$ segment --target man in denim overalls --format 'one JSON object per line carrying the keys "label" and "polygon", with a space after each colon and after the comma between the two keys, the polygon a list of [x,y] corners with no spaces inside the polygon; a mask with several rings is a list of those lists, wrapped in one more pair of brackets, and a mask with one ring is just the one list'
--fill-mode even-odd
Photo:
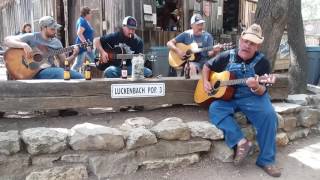
{"label": "man in denim overalls", "polygon": [[276,146],[276,135],[278,123],[276,113],[271,103],[266,87],[257,80],[256,76],[265,76],[269,79],[270,67],[269,62],[262,53],[257,51],[263,41],[261,26],[254,24],[242,33],[239,42],[239,49],[235,49],[222,53],[215,58],[208,61],[203,68],[204,89],[208,93],[212,88],[208,79],[211,71],[218,72],[225,71],[229,71],[234,74],[237,79],[244,78],[248,78],[245,84],[235,86],[236,90],[232,100],[226,101],[221,99],[213,101],[209,108],[209,117],[212,123],[214,124],[224,132],[226,144],[231,148],[236,148],[234,163],[236,165],[240,165],[252,149],[252,142],[246,139],[241,131],[240,127],[234,119],[233,114],[237,111],[243,112],[251,123],[255,128],[257,133],[257,141],[259,145],[260,151],[256,164],[271,176],[276,177],[281,176],[281,171],[275,166]]}

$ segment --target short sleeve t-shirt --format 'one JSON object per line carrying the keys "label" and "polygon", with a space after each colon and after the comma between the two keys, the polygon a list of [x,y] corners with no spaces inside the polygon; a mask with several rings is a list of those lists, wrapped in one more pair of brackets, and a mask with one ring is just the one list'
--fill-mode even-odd
{"label": "short sleeve t-shirt", "polygon": [[[193,29],[185,31],[184,32],[178,35],[175,39],[177,43],[183,43],[187,45],[188,45],[195,42],[196,43],[197,43],[199,48],[208,47],[213,45],[213,39],[212,35],[207,32],[204,31],[201,35],[197,36],[196,37],[193,33]],[[199,53],[196,60],[197,61],[210,58],[209,57],[208,54],[208,51],[206,51]]]}
{"label": "short sleeve t-shirt", "polygon": [[[128,38],[124,36],[122,32],[118,31],[119,32],[112,33],[104,36],[100,38],[100,42],[104,50],[109,50],[113,48],[121,43],[125,44],[129,47],[133,54],[138,54],[143,53],[143,43],[142,39],[135,34],[133,38]],[[120,66],[121,62],[119,61],[117,61],[113,63],[113,65],[118,66]],[[127,60],[127,65],[131,65],[131,60]]]}
{"label": "short sleeve t-shirt", "polygon": [[[80,27],[84,28],[84,30],[83,35],[87,41],[93,42],[94,34],[94,30],[90,24],[89,24],[87,20],[82,17],[80,17],[77,21],[76,25],[77,31]],[[76,41],[77,45],[79,43],[81,43],[81,41],[79,37],[80,36],[77,36]],[[79,54],[80,53],[81,53],[87,50],[84,48],[80,48]]]}
{"label": "short sleeve t-shirt", "polygon": [[[52,38],[48,40],[43,39],[40,32],[36,32],[34,33],[28,33],[21,35],[18,36],[18,38],[22,41],[26,43],[32,48],[40,48],[38,49],[47,48],[50,52],[50,49],[55,50],[57,50],[63,48],[63,46],[60,40],[56,38]],[[49,56],[48,59],[49,64],[42,64],[44,65],[40,67],[43,67],[54,66],[54,58],[53,56]]]}

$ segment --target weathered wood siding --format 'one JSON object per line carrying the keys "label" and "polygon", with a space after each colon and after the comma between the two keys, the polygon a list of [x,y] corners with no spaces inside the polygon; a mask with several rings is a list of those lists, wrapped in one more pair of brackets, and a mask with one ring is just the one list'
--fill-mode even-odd
{"label": "weathered wood siding", "polygon": [[[191,28],[190,27],[190,20],[194,12],[195,13],[201,13],[206,21],[206,25],[205,27],[207,32],[214,34],[220,33],[222,32],[223,22],[223,15],[218,15],[218,9],[221,9],[221,13],[223,13],[223,0],[216,0],[215,2],[209,1],[203,1],[199,3],[195,0],[186,0],[188,1],[183,1],[184,19],[184,30]],[[207,16],[203,15],[204,3],[208,3],[209,5],[210,12],[209,16]]]}
{"label": "weathered wood siding", "polygon": [[14,1],[10,1],[4,5],[6,6],[1,7],[0,16],[0,42],[2,42],[4,38],[9,35],[13,35],[21,30],[21,28],[24,23],[28,23],[32,24],[32,29],[38,32],[39,28],[38,22],[41,17],[47,15],[55,17],[55,4],[57,0],[16,0]]}
{"label": "weathered wood siding", "polygon": [[242,24],[243,24],[247,27],[254,23],[255,12],[257,7],[257,1],[259,0],[241,0],[240,2],[239,19],[240,19]]}

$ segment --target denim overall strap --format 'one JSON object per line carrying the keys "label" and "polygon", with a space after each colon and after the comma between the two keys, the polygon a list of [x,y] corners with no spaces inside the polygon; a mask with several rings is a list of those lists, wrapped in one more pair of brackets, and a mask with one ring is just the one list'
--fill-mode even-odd
{"label": "denim overall strap", "polygon": [[229,62],[226,67],[226,70],[228,70],[230,65],[236,61],[236,57],[235,59],[236,55],[236,53],[235,49],[231,49],[230,51],[229,49]]}
{"label": "denim overall strap", "polygon": [[[237,79],[239,79],[253,77],[255,76],[255,73],[254,66],[262,59],[263,55],[264,54],[258,53],[256,55],[250,64],[246,64],[245,62],[240,63],[236,63],[236,55],[234,50],[231,50],[230,53],[230,58],[229,63],[226,70],[229,71],[234,74]],[[236,89],[236,91],[234,97],[236,98],[247,97],[252,95],[252,93],[246,84],[239,84],[234,86]]]}
{"label": "denim overall strap", "polygon": [[261,60],[263,59],[264,55],[263,53],[257,52],[257,54],[253,61],[250,63],[250,68],[253,68],[254,70],[255,65]]}

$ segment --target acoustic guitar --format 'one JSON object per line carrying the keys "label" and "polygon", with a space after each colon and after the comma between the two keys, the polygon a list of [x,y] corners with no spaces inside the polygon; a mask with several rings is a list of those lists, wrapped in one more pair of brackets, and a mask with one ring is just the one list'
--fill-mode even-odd
{"label": "acoustic guitar", "polygon": [[[108,60],[106,63],[102,61],[101,56],[98,50],[99,49],[95,49],[95,64],[97,68],[98,69],[102,71],[103,71],[108,67],[112,65],[115,66],[120,67],[122,63],[121,59],[122,60],[129,60],[133,58],[135,56],[137,56],[137,54],[134,54],[134,50],[133,52],[130,47],[125,44],[121,43],[120,44],[115,46],[116,47],[112,47],[108,44],[107,48],[104,49],[108,56]],[[155,61],[155,60],[157,57],[156,56],[151,54],[146,54],[148,55],[144,55],[144,58],[149,61]]]}
{"label": "acoustic guitar", "polygon": [[5,52],[4,57],[5,63],[7,70],[13,80],[31,79],[42,69],[45,67],[49,67],[51,63],[49,62],[48,58],[53,56],[67,52],[71,52],[76,46],[85,48],[92,45],[92,43],[90,42],[86,42],[84,43],[78,44],[70,46],[66,48],[57,49],[57,50],[49,48],[44,46],[40,46],[33,48],[32,57],[26,57],[24,50],[25,49],[19,48],[10,48]]}
{"label": "acoustic guitar", "polygon": [[[194,61],[196,58],[196,54],[204,51],[208,51],[213,49],[216,48],[220,48],[221,50],[225,50],[232,49],[234,46],[230,43],[219,44],[214,46],[210,46],[201,48],[199,48],[197,43],[192,43],[188,45],[187,45],[183,43],[177,43],[176,46],[179,49],[185,53],[186,53],[187,56],[191,56],[187,59],[189,59],[189,61]],[[170,66],[174,68],[177,68],[184,64],[186,61],[186,59],[181,59],[180,57],[175,51],[171,50],[169,52],[169,56],[168,58]]]}
{"label": "acoustic guitar", "polygon": [[[212,90],[208,93],[204,90],[203,79],[201,78],[198,82],[194,95],[194,100],[197,104],[201,105],[206,106],[210,105],[211,102],[217,99],[229,100],[233,97],[235,90],[236,89],[232,86],[234,85],[241,84],[245,84],[248,78],[236,79],[235,80],[235,76],[230,72],[228,71],[224,71],[219,73],[213,72],[211,72],[209,76],[209,82],[210,82],[212,86]],[[266,76],[262,76],[258,77],[258,81],[261,83],[268,85],[272,85],[274,83],[275,79],[275,75],[269,75],[268,77]]]}

